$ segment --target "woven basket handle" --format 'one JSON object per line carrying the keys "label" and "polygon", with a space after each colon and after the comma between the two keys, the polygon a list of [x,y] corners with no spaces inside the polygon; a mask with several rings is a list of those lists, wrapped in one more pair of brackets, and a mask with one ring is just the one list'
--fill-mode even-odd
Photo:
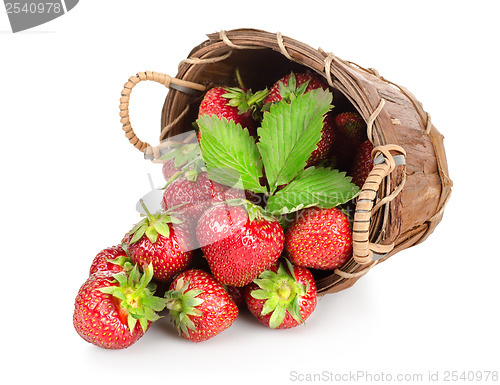
{"label": "woven basket handle", "polygon": [[392,250],[395,245],[380,245],[369,242],[369,230],[372,214],[382,205],[393,199],[401,191],[404,184],[406,174],[403,174],[403,181],[392,193],[381,200],[373,207],[378,191],[383,179],[391,173],[395,168],[397,164],[395,158],[390,151],[396,152],[403,155],[403,160],[406,155],[405,150],[399,146],[395,145],[376,146],[372,152],[372,157],[375,161],[375,165],[363,185],[357,201],[353,225],[353,258],[359,264],[367,264],[373,261],[373,253],[386,253]]}
{"label": "woven basket handle", "polygon": [[125,84],[121,93],[120,104],[120,114],[122,127],[125,132],[125,135],[133,146],[142,152],[145,152],[150,145],[146,142],[140,140],[135,133],[130,123],[129,110],[129,101],[132,90],[139,82],[148,80],[156,82],[170,88],[189,94],[197,94],[206,90],[206,87],[200,84],[195,83],[175,78],[165,74],[151,71],[147,71],[145,72],[140,72],[135,76],[130,77]]}

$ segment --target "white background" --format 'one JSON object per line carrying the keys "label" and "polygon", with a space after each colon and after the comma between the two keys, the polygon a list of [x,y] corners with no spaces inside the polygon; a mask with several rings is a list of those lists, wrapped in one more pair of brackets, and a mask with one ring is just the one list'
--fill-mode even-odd
{"label": "white background", "polygon": [[[308,1],[296,6],[257,0],[250,3],[197,1],[167,2],[144,0],[97,1],[83,0],[65,16],[22,33],[11,34],[6,14],[0,12],[0,135],[2,279],[1,347],[8,357],[2,359],[3,376],[14,375],[17,383],[43,379],[76,384],[126,379],[166,383],[186,378],[188,384],[204,378],[242,383],[298,383],[301,375],[327,372],[335,374],[364,371],[374,374],[404,374],[438,372],[442,381],[446,371],[500,370],[498,216],[497,188],[499,128],[498,22],[495,1],[418,1]],[[366,67],[376,67],[382,76],[408,88],[421,101],[444,136],[454,191],[442,222],[426,242],[398,254],[374,269],[349,290],[323,297],[305,326],[286,331],[271,331],[259,325],[246,313],[229,329],[210,341],[196,344],[177,336],[165,318],[153,325],[143,339],[123,351],[105,351],[83,341],[72,328],[73,298],[86,278],[90,262],[99,250],[117,243],[139,216],[135,211],[136,200],[150,189],[146,172],[152,172],[154,182],[160,184],[161,176],[124,137],[118,115],[119,94],[128,77],[149,69],[176,75],[177,65],[208,33],[242,27],[259,28],[291,37]],[[153,83],[143,83],[133,91],[131,113],[133,125],[141,138],[155,144],[160,130],[160,112],[167,90]]]}

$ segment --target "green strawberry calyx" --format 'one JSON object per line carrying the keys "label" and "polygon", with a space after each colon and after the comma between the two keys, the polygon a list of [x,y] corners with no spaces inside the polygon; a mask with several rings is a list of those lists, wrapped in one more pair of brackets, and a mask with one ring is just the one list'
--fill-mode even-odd
{"label": "green strawberry calyx", "polygon": [[[297,86],[297,81],[294,72],[292,71],[289,76],[287,85],[285,85],[281,79],[278,83],[279,94],[284,102],[289,103],[293,100],[298,96],[303,95],[309,86],[310,80],[308,80],[301,84]],[[273,102],[267,102],[262,108],[263,111],[269,111],[270,107]]]}
{"label": "green strawberry calyx", "polygon": [[227,105],[238,108],[238,114],[241,115],[249,111],[253,114],[260,110],[263,103],[269,92],[267,89],[256,91],[258,92],[253,93],[252,90],[245,90],[241,88],[235,87],[225,87],[226,93],[221,96],[228,99]]}
{"label": "green strawberry calyx", "polygon": [[[132,270],[134,266],[131,259],[127,256],[120,256],[118,257],[113,259],[111,258],[107,258],[106,261],[107,262],[117,265],[121,267],[122,267],[123,271],[127,272]],[[127,252],[125,249],[124,250]]]}
{"label": "green strawberry calyx", "polygon": [[179,278],[176,283],[174,289],[170,290],[165,293],[166,305],[170,312],[170,316],[179,333],[189,336],[189,330],[196,330],[195,324],[190,317],[200,317],[203,313],[196,307],[204,303],[204,300],[196,297],[204,292],[196,289],[187,290],[190,282],[182,278]]}
{"label": "green strawberry calyx", "polygon": [[140,202],[146,213],[146,217],[136,224],[129,233],[131,237],[128,243],[131,244],[140,240],[145,235],[153,245],[157,241],[159,234],[167,238],[170,236],[170,229],[169,224],[179,224],[183,222],[176,217],[174,212],[168,211],[163,212],[161,211],[151,214],[147,208],[143,200],[141,198]]}
{"label": "green strawberry calyx", "polygon": [[121,272],[112,276],[119,284],[115,286],[110,286],[98,289],[101,293],[109,294],[119,300],[120,312],[127,314],[127,320],[128,328],[132,334],[136,326],[137,322],[139,322],[143,331],[146,332],[149,324],[161,318],[157,313],[163,310],[167,304],[164,298],[153,296],[157,286],[151,281],[153,277],[153,268],[151,263],[144,270],[142,274],[136,264],[129,272]]}
{"label": "green strawberry calyx", "polygon": [[274,329],[280,326],[283,322],[287,312],[300,324],[304,322],[303,318],[300,311],[300,298],[306,294],[310,286],[301,284],[296,280],[293,265],[285,258],[285,263],[281,262],[277,271],[267,270],[260,274],[258,278],[253,281],[259,288],[251,292],[250,295],[257,300],[265,300],[261,315],[266,315],[271,314],[269,322],[269,326]]}
{"label": "green strawberry calyx", "polygon": [[298,86],[295,75],[292,70],[288,79],[288,83],[286,86],[281,80],[279,83],[279,87],[280,95],[282,99],[288,102],[294,99],[298,96],[304,94],[309,84],[310,80],[308,80]]}
{"label": "green strawberry calyx", "polygon": [[173,181],[181,177],[185,177],[190,181],[196,181],[198,175],[206,170],[205,164],[201,155],[201,150],[198,142],[192,143],[184,143],[174,142],[168,145],[170,150],[167,154],[161,155],[160,160],[166,161],[174,159],[174,166],[181,169],[173,175],[167,182],[163,190]]}

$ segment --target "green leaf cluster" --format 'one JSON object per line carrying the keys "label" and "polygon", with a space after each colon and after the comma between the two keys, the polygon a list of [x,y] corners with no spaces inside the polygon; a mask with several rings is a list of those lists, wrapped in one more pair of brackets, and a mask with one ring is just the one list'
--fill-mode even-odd
{"label": "green leaf cluster", "polygon": [[156,285],[152,282],[153,274],[153,268],[151,263],[142,274],[136,264],[129,272],[121,272],[112,276],[117,281],[118,285],[110,286],[98,289],[103,293],[109,294],[118,299],[121,307],[127,311],[128,317],[127,316],[128,327],[131,333],[134,331],[137,322],[139,322],[143,331],[145,333],[150,322],[154,322],[161,317],[156,313],[162,311],[165,307],[167,302],[165,298],[154,296]]}
{"label": "green leaf cluster", "polygon": [[189,330],[196,331],[196,327],[191,317],[199,317],[203,314],[197,307],[203,303],[204,299],[197,297],[204,291],[195,289],[188,290],[189,282],[179,278],[175,288],[166,292],[165,294],[166,306],[170,311],[170,317],[177,328],[179,333],[189,336]]}
{"label": "green leaf cluster", "polygon": [[[215,116],[200,116],[196,122],[203,132],[200,144],[203,157],[210,177],[217,182],[230,186],[265,194],[268,198],[266,210],[273,215],[287,214],[311,206],[330,208],[345,203],[355,197],[359,190],[343,172],[326,167],[306,167],[307,162],[321,138],[324,116],[332,107],[333,95],[329,90],[316,89],[304,94],[300,94],[289,100],[283,100],[270,106],[268,111],[264,112],[261,124],[257,131],[258,141],[238,124]],[[268,185],[262,183],[264,174]]]}
{"label": "green leaf cluster", "polygon": [[287,311],[296,322],[300,324],[304,322],[300,309],[300,298],[306,295],[309,289],[308,285],[301,284],[296,280],[293,265],[285,258],[286,266],[282,261],[276,273],[270,270],[263,271],[258,278],[253,281],[260,289],[253,290],[250,294],[253,298],[260,300],[265,300],[261,314],[263,316],[271,314],[269,322],[270,328],[277,328],[283,323]]}
{"label": "green leaf cluster", "polygon": [[150,213],[142,200],[141,203],[147,214],[145,218],[144,218],[135,225],[129,233],[132,237],[128,243],[132,244],[140,240],[145,234],[151,243],[156,243],[158,236],[161,235],[168,238],[170,234],[170,230],[169,223],[176,224],[182,223],[182,221],[174,216],[170,211],[164,212],[161,211],[154,214]]}

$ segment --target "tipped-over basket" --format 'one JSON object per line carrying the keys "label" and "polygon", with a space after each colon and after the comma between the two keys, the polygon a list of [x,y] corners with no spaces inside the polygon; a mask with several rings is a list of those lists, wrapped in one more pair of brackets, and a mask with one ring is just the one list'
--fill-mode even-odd
{"label": "tipped-over basket", "polygon": [[153,160],[159,157],[161,145],[154,147],[140,140],[131,127],[128,110],[129,97],[133,87],[142,80],[156,81],[170,88],[162,111],[160,140],[192,129],[192,124],[196,119],[203,92],[213,86],[237,86],[237,68],[247,87],[256,90],[264,88],[290,72],[312,71],[323,78],[334,90],[334,106],[349,105],[359,112],[367,124],[367,135],[375,147],[373,154],[375,165],[357,197],[353,226],[353,257],[340,268],[317,277],[318,294],[337,292],[351,286],[374,266],[400,251],[423,241],[431,234],[441,219],[451,192],[452,182],[449,177],[443,139],[419,101],[406,89],[382,77],[375,69],[363,67],[337,57],[332,53],[317,49],[282,35],[253,29],[238,29],[208,35],[208,39],[193,49],[187,58],[181,61],[175,78],[156,72],[142,72],[130,78],[122,92],[120,114],[126,136],[133,145]]}

